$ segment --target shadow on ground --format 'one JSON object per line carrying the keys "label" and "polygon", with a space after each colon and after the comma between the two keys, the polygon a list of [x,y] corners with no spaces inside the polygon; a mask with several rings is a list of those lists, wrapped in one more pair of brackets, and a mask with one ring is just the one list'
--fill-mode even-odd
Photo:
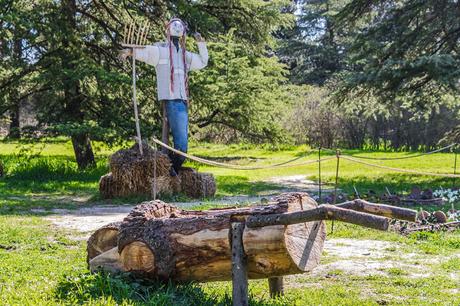
{"label": "shadow on ground", "polygon": [[[175,284],[171,282],[147,282],[143,280],[137,279],[128,274],[117,275],[113,276],[101,272],[95,274],[83,273],[76,277],[69,277],[60,282],[55,291],[55,298],[59,303],[83,304],[89,301],[97,301],[104,304],[164,305],[232,305],[231,296],[231,287],[223,286],[221,292],[208,293],[204,291],[200,285],[196,283]],[[250,296],[249,301],[249,305],[282,305],[276,300],[268,301],[258,300]]]}

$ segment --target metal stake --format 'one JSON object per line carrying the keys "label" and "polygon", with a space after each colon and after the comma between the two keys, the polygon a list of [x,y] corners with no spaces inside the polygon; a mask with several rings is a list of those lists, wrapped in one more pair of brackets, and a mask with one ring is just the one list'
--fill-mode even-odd
{"label": "metal stake", "polygon": [[139,121],[137,104],[136,91],[136,69],[135,48],[133,48],[132,55],[132,75],[133,83],[132,87],[133,91],[133,100],[134,108],[135,120],[137,136],[140,154],[143,155],[142,141],[140,127]]}

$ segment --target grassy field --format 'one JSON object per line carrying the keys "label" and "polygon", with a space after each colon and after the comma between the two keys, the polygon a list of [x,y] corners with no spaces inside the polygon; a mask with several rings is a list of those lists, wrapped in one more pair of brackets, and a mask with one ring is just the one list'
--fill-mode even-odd
{"label": "grassy field", "polygon": [[[172,284],[145,284],[126,275],[112,277],[102,274],[89,274],[86,265],[85,242],[77,239],[79,233],[56,227],[44,218],[52,208],[74,208],[111,203],[137,203],[141,198],[131,198],[103,201],[98,197],[97,186],[99,177],[107,171],[107,156],[114,151],[101,145],[97,146],[97,167],[83,172],[77,171],[70,143],[59,139],[42,144],[0,142],[0,157],[5,169],[5,175],[0,181],[0,304],[11,305],[83,304],[94,305],[225,305],[230,303],[231,286],[229,282],[178,285]],[[328,239],[341,238],[377,240],[391,243],[379,261],[401,262],[403,266],[382,269],[381,274],[368,276],[350,275],[339,269],[329,271],[326,275],[304,275],[287,278],[287,295],[274,301],[268,298],[266,281],[250,281],[251,305],[376,305],[381,304],[432,305],[458,305],[460,300],[460,232],[446,233],[422,233],[406,237],[393,233],[384,233],[349,225],[336,223],[334,233],[328,235]],[[408,192],[413,185],[432,188],[453,186],[453,180],[421,176],[404,175],[367,167],[341,160],[339,186],[346,192],[353,192],[353,185],[362,193],[371,189],[381,193],[387,187],[393,192]],[[278,148],[232,145],[193,144],[190,150],[192,154],[216,160],[245,165],[265,165],[278,163],[302,156],[296,163],[317,158],[317,153],[304,146]],[[191,165],[215,174],[218,182],[218,196],[247,194],[248,195],[275,193],[280,187],[268,182],[269,177],[303,174],[310,179],[317,180],[317,165],[267,170],[241,171],[206,167],[192,163]],[[434,172],[452,173],[454,154],[440,153],[424,157],[398,161],[377,162],[383,165]],[[323,181],[333,182],[335,178],[335,160],[323,163],[322,174]],[[347,154],[380,157],[396,157],[412,154],[403,153],[343,151]],[[337,261],[335,255],[324,253],[322,260],[324,264]],[[415,267],[421,273],[414,273],[405,267]]]}

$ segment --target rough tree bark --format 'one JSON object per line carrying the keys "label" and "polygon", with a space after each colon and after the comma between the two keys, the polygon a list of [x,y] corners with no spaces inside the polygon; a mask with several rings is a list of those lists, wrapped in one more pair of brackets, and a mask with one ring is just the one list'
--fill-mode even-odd
{"label": "rough tree bark", "polygon": [[[318,204],[305,193],[290,193],[274,198],[274,202],[263,206],[202,211],[184,211],[159,201],[154,201],[138,205],[122,222],[118,236],[117,247],[119,258],[113,248],[90,260],[90,269],[95,270],[98,266],[121,267],[121,271],[131,271],[147,278],[162,279],[170,279],[178,281],[211,281],[231,279],[231,249],[229,238],[231,223],[244,221],[248,215],[275,214],[314,209]],[[300,273],[313,269],[319,262],[326,234],[324,221],[318,221],[289,225],[280,225],[244,230],[243,237],[244,250],[247,256],[248,272],[249,278],[263,278]]]}

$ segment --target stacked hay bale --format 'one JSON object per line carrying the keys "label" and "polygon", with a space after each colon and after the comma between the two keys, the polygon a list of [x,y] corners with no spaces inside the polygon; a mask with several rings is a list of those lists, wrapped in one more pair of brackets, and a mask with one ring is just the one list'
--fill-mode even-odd
{"label": "stacked hay bale", "polygon": [[[121,196],[138,195],[152,195],[154,191],[154,179],[156,178],[155,188],[158,195],[169,195],[181,192],[192,198],[200,198],[214,195],[216,190],[216,186],[214,178],[212,174],[204,173],[199,173],[192,169],[186,168],[175,177],[171,177],[169,173],[171,162],[168,156],[162,152],[153,150],[148,144],[143,143],[143,155],[140,154],[137,144],[128,149],[119,150],[111,156],[109,161],[111,172],[101,177],[99,184],[100,193],[103,198],[112,198]],[[156,175],[153,170],[156,169]]]}

